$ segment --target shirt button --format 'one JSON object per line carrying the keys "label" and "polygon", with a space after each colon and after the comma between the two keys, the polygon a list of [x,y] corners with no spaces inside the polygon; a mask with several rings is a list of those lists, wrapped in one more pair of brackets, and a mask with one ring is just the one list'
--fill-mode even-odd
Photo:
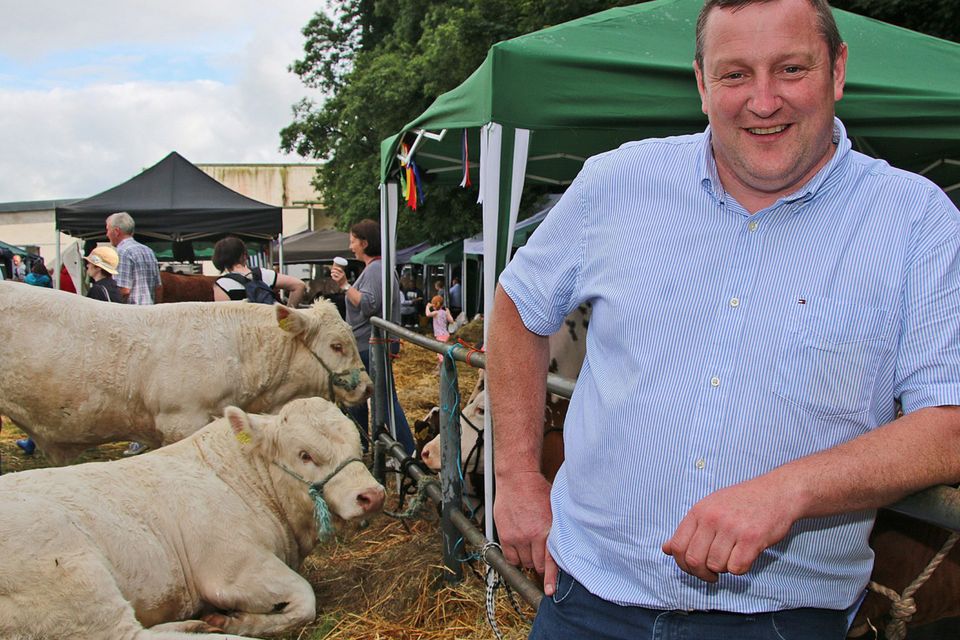
{"label": "shirt button", "polygon": [[736,297],[732,297],[729,302],[729,306],[733,308],[737,308],[740,304],[740,300]]}
{"label": "shirt button", "polygon": [[713,387],[719,387],[720,385],[720,379],[715,376],[710,379],[710,385]]}
{"label": "shirt button", "polygon": [[753,221],[752,221],[748,223],[748,230],[751,232],[755,232],[759,226],[757,222]]}
{"label": "shirt button", "polygon": [[700,470],[704,469],[706,465],[704,459],[700,458],[701,459],[696,460],[695,464],[696,468]]}

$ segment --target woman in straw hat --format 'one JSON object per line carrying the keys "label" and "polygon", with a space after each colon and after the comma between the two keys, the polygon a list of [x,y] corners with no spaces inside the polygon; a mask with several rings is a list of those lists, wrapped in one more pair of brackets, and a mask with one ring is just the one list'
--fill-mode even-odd
{"label": "woman in straw hat", "polygon": [[87,294],[89,298],[110,302],[122,303],[122,297],[117,285],[112,276],[117,274],[118,270],[119,258],[115,249],[110,246],[98,246],[92,250],[88,256],[84,257],[86,263],[86,272],[93,282]]}

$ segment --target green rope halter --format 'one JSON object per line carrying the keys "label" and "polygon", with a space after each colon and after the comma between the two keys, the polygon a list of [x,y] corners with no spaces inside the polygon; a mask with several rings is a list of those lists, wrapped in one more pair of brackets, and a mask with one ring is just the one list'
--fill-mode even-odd
{"label": "green rope halter", "polygon": [[314,504],[314,516],[317,526],[318,541],[322,541],[329,537],[334,531],[328,506],[323,496],[323,491],[326,484],[349,464],[353,462],[364,464],[360,458],[352,457],[343,461],[331,472],[321,480],[312,483],[279,462],[274,462],[275,465],[296,479],[308,486],[308,492]]}
{"label": "green rope halter", "polygon": [[359,385],[363,369],[359,368],[348,369],[341,372],[334,372],[319,355],[314,352],[304,343],[306,350],[318,361],[328,374],[328,381],[330,397],[331,401],[335,398],[334,391],[334,387],[340,387],[352,392]]}

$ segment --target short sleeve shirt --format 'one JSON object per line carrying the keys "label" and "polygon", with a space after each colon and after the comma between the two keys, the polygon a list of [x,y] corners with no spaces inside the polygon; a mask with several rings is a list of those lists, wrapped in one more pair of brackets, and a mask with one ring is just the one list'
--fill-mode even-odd
{"label": "short sleeve shirt", "polygon": [[960,404],[960,214],[941,189],[927,180],[851,150],[842,122],[835,120],[836,150],[831,160],[805,186],[752,215],[725,192],[716,174],[709,133],[640,141],[588,160],[577,178],[500,279],[530,331],[547,336],[561,327],[565,315],[582,303],[592,304],[585,359],[565,421],[565,461],[552,487],[553,522],[548,547],[560,566],[595,594],[613,602],[663,609],[751,612],[806,607],[846,609],[862,594],[874,561],[868,542],[875,513],[870,511],[797,521],[784,541],[763,552],[750,572],[741,576],[723,574],[714,586],[684,573],[660,549],[693,504],[714,491],[760,475],[780,465],[852,439],[894,419],[898,399],[906,412],[932,406]]}
{"label": "short sleeve shirt", "polygon": [[148,247],[131,238],[125,238],[117,247],[119,258],[119,266],[116,282],[118,287],[129,289],[130,293],[128,299],[128,304],[147,305],[155,304],[155,291],[161,284],[157,259],[153,251]]}

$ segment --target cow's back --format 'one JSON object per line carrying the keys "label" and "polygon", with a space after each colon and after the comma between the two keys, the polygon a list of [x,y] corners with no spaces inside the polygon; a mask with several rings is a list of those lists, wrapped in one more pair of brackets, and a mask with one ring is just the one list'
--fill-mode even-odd
{"label": "cow's back", "polygon": [[[85,567],[90,556],[109,566],[112,579],[133,606],[144,626],[188,616],[201,605],[196,587],[185,588],[209,562],[224,563],[212,557],[221,549],[228,548],[230,540],[256,541],[282,556],[296,557],[266,505],[269,500],[240,477],[245,466],[225,467],[233,476],[222,478],[224,466],[214,470],[199,451],[217,437],[221,442],[230,438],[225,420],[215,422],[215,434],[210,429],[154,453],[131,459],[19,472],[0,477],[0,528],[3,552],[0,565],[0,590],[6,580],[13,591],[30,591],[29,579],[38,580],[40,585],[49,584],[53,574],[36,575],[34,568],[20,569],[24,557],[53,567],[60,562]],[[233,488],[238,486],[246,487],[242,497]]]}
{"label": "cow's back", "polygon": [[[259,305],[199,303],[153,306],[111,304],[57,291],[0,281],[0,366],[17,374],[7,376],[0,391],[0,412],[47,444],[74,447],[123,439],[141,439],[159,446],[164,436],[155,430],[156,419],[193,406],[196,416],[191,432],[201,427],[226,404],[237,403],[242,386],[229,375],[238,372],[241,349],[249,349],[254,344],[271,347],[263,357],[268,363],[277,349],[259,333],[271,333],[281,337],[270,307]],[[240,345],[242,330],[254,334],[246,346]]]}
{"label": "cow's back", "polygon": [[190,275],[166,271],[160,271],[161,285],[162,285],[159,303],[169,303],[193,301],[202,302],[210,302],[214,301],[213,288],[218,276],[207,276],[198,274]]}
{"label": "cow's back", "polygon": [[[193,570],[216,550],[217,523],[231,522],[229,535],[238,540],[281,538],[280,534],[264,529],[273,521],[265,516],[262,497],[253,493],[242,498],[230,487],[239,483],[223,481],[213,470],[198,459],[192,440],[180,442],[144,457],[18,472],[0,477],[0,514],[23,513],[25,518],[5,520],[0,529],[4,534],[2,568],[27,556],[41,561],[92,554],[105,560],[118,587],[137,611],[151,611],[150,617],[141,620],[145,626],[190,615],[200,604],[195,590],[183,588],[193,577],[184,572]],[[31,572],[11,569],[24,580]],[[21,545],[23,553],[14,553],[16,544]],[[21,543],[10,542],[12,537],[23,539]]]}

